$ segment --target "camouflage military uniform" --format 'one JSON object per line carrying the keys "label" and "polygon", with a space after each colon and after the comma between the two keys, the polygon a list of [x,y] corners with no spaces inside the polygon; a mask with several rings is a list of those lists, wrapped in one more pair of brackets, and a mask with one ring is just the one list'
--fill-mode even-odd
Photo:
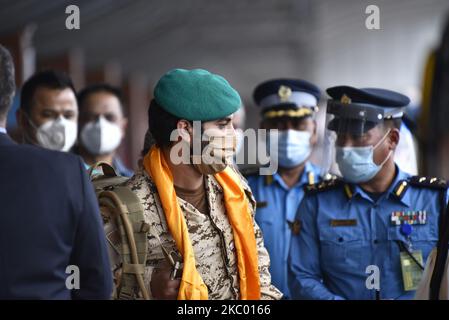
{"label": "camouflage military uniform", "polygon": [[[186,220],[190,238],[195,253],[196,267],[208,289],[209,299],[239,299],[239,283],[238,270],[232,228],[227,218],[223,198],[223,191],[217,181],[211,176],[206,176],[205,184],[206,192],[208,197],[209,215],[202,214],[189,203],[178,197],[177,199]],[[144,170],[140,169],[126,184],[140,199],[143,206],[145,219],[152,229],[148,237],[149,247],[147,266],[145,272],[145,282],[151,297],[150,282],[152,273],[154,268],[165,259],[161,246],[161,243],[168,252],[174,251],[178,253],[175,242],[169,231],[155,184]],[[264,246],[261,231],[255,222],[254,224],[257,246],[262,299],[280,299],[282,295],[271,283],[271,277],[269,271],[269,256]],[[249,200],[251,212],[254,218],[255,202],[250,190],[245,181],[242,180]]]}

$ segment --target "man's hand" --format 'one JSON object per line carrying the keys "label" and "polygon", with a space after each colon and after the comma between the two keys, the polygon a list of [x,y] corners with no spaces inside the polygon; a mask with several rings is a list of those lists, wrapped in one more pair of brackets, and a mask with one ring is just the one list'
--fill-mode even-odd
{"label": "man's hand", "polygon": [[151,278],[150,286],[152,294],[155,299],[162,300],[176,300],[178,296],[178,291],[180,284],[180,279],[176,279],[172,280],[170,278],[173,268],[165,259],[164,262],[154,269]]}

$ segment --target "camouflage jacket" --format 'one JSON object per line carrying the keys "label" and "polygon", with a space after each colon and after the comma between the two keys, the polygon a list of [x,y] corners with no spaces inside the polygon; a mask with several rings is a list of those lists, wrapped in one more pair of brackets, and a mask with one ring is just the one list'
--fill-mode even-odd
{"label": "camouflage jacket", "polygon": [[[205,185],[208,203],[210,210],[209,215],[202,214],[189,203],[178,197],[177,199],[185,218],[195,255],[197,269],[208,289],[209,299],[217,299],[222,300],[239,298],[239,280],[236,254],[232,228],[227,218],[223,198],[223,192],[220,186],[213,176],[206,176]],[[173,251],[179,254],[174,240],[169,232],[159,196],[155,184],[144,170],[140,168],[126,184],[140,199],[144,209],[144,216],[151,229],[148,238],[149,245],[147,263],[144,277],[147,288],[151,297],[150,282],[153,269],[165,259],[161,244],[169,252]],[[254,222],[254,229],[256,237],[258,256],[262,299],[280,299],[283,295],[271,283],[271,277],[269,271],[270,259],[267,251],[264,246],[262,235],[259,226]],[[255,201],[245,179],[241,177],[253,219],[255,210]]]}

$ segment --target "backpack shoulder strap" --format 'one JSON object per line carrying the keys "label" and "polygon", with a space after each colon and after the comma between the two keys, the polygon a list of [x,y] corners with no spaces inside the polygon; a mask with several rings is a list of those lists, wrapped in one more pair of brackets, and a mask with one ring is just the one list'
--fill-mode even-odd
{"label": "backpack shoulder strap", "polygon": [[137,195],[129,188],[123,185],[119,185],[103,191],[98,194],[99,203],[101,208],[105,209],[111,213],[112,218],[116,222],[121,241],[119,249],[122,265],[122,274],[117,288],[115,297],[118,299],[133,299],[141,297],[145,299],[149,299],[149,295],[143,280],[143,275],[145,270],[148,246],[147,237],[149,230],[149,226],[144,219],[143,208]]}
{"label": "backpack shoulder strap", "polygon": [[104,162],[99,162],[94,165],[88,169],[87,173],[95,189],[97,194],[103,190],[112,186],[121,184],[129,180],[129,178],[118,175],[115,170],[112,166]]}

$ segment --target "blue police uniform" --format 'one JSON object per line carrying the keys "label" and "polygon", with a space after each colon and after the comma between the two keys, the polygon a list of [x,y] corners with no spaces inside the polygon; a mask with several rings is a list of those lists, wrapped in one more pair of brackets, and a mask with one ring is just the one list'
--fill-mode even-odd
{"label": "blue police uniform", "polygon": [[[115,170],[116,172],[119,176],[128,177],[132,177],[133,173],[133,171],[127,168],[123,163],[119,157],[114,157],[113,160],[112,166]],[[84,162],[84,166],[86,170],[88,170],[92,167],[88,165],[88,164]],[[94,173],[99,173],[101,172],[94,171]]]}
{"label": "blue police uniform", "polygon": [[296,232],[297,227],[294,223],[297,209],[304,196],[304,186],[311,185],[321,180],[319,167],[309,162],[306,162],[304,171],[299,181],[293,187],[289,188],[278,173],[271,176],[250,175],[247,179],[250,187],[257,202],[257,206],[255,218],[263,233],[265,246],[270,254],[270,273],[272,277],[272,282],[280,291],[284,293],[284,298],[288,298],[287,267],[288,250],[292,233]]}
{"label": "blue police uniform", "polygon": [[290,272],[291,293],[293,298],[310,299],[376,299],[375,291],[367,289],[365,282],[368,276],[365,269],[371,265],[378,266],[380,271],[380,298],[385,299],[413,299],[413,291],[405,292],[403,286],[400,261],[400,242],[407,244],[408,240],[401,230],[400,225],[392,221],[395,214],[411,213],[416,215],[425,214],[425,218],[422,224],[416,224],[410,236],[410,240],[414,250],[421,250],[424,261],[438,240],[438,221],[442,205],[441,192],[447,193],[446,184],[438,179],[434,180],[427,178],[414,178],[396,167],[397,175],[389,190],[375,201],[358,186],[339,180],[318,184],[308,189],[307,194],[299,207],[296,219],[300,222],[301,228],[299,235],[293,236],[290,251]]}
{"label": "blue police uniform", "polygon": [[[368,181],[374,176],[370,175],[363,181],[364,171],[372,171],[373,165],[359,157],[346,164],[342,158],[337,162],[341,171],[340,163],[346,166],[346,178],[327,181],[307,187],[305,196],[299,207],[296,218],[300,228],[299,234],[292,237],[289,255],[289,277],[290,291],[293,298],[306,299],[413,299],[415,283],[419,281],[420,273],[412,270],[420,270],[438,239],[440,213],[444,208],[448,197],[446,181],[436,178],[412,177],[395,166],[395,178],[388,189],[381,193],[369,193],[360,188],[360,183]],[[377,89],[358,89],[346,86],[332,88],[327,90],[332,99],[328,101],[327,113],[335,117],[328,123],[328,129],[343,135],[361,136],[387,119],[396,119],[402,117],[404,107],[410,102],[407,97],[387,90]],[[350,148],[345,149],[356,152],[365,148]]]}
{"label": "blue police uniform", "polygon": [[132,170],[125,166],[125,165],[120,158],[120,157],[117,156],[113,158],[113,162],[112,166],[116,169],[117,173],[121,176],[128,177],[132,177],[134,173]]}
{"label": "blue police uniform", "polygon": [[[291,187],[287,186],[278,173],[266,176],[260,176],[255,174],[247,176],[248,181],[257,202],[257,206],[255,218],[263,233],[265,246],[270,254],[270,273],[272,277],[272,283],[284,294],[284,298],[289,298],[289,293],[287,280],[287,261],[291,235],[296,232],[298,226],[294,223],[296,211],[304,195],[304,187],[315,183],[321,180],[320,176],[321,170],[307,160],[309,153],[306,152],[303,156],[288,158],[285,164],[279,160],[279,166],[292,167],[305,163],[304,170],[295,185]],[[262,114],[263,120],[281,120],[292,119],[300,120],[312,115],[317,109],[317,103],[320,97],[320,90],[314,85],[301,79],[272,79],[258,85],[254,91],[254,99]],[[298,143],[299,137],[286,142],[287,148]]]}

